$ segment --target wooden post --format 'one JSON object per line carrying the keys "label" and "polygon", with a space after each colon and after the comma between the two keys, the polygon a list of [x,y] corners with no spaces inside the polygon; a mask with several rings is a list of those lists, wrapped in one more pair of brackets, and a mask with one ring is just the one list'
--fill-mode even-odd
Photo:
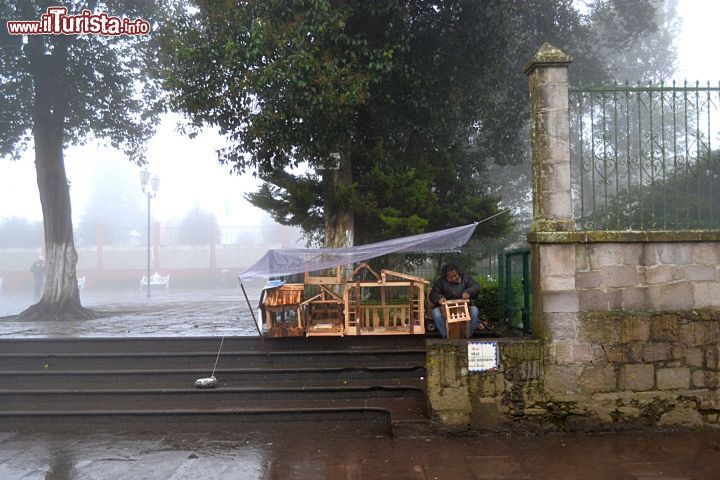
{"label": "wooden post", "polygon": [[360,314],[360,305],[361,291],[360,282],[357,282],[355,288],[356,295],[355,302],[355,317],[356,321],[357,335],[361,335],[362,325],[362,320]]}

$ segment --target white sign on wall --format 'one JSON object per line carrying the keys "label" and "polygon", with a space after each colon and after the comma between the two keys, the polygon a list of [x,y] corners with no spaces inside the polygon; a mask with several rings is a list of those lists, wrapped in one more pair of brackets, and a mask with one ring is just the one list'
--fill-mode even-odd
{"label": "white sign on wall", "polygon": [[497,342],[468,342],[467,346],[468,350],[468,370],[477,372],[491,370],[497,368],[499,363],[498,356]]}

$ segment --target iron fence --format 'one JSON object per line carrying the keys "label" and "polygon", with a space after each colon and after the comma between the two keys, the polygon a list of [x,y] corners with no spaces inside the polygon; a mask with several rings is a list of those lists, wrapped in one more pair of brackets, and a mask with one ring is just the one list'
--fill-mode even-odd
{"label": "iron fence", "polygon": [[570,112],[574,210],[579,230],[653,230],[720,229],[719,151],[712,148],[720,139],[720,86],[673,84],[619,85],[570,88]]}

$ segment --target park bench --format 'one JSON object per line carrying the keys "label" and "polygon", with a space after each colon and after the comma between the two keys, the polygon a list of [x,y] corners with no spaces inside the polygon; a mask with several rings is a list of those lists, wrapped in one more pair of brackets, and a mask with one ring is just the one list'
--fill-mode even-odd
{"label": "park bench", "polygon": [[[150,288],[158,287],[162,287],[166,293],[169,291],[169,285],[170,275],[160,275],[157,271],[154,274],[150,276]],[[140,280],[140,287],[141,291],[147,288],[148,284],[148,279],[147,275],[143,275]]]}

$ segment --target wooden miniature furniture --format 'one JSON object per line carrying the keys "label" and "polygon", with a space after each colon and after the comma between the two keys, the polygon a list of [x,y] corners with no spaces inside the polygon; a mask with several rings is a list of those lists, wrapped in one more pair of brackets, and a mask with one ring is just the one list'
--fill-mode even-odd
{"label": "wooden miniature furniture", "polygon": [[275,337],[303,336],[303,328],[300,310],[304,288],[304,284],[286,284],[281,286],[265,290],[265,297],[263,303],[263,316],[268,328],[268,336]]}
{"label": "wooden miniature furniture", "polygon": [[471,319],[468,307],[468,300],[446,300],[444,304],[442,303],[443,315],[447,322],[448,323],[452,323],[468,321]]}
{"label": "wooden miniature furniture", "polygon": [[[345,323],[345,331],[347,335],[423,334],[424,330],[425,288],[429,283],[422,278],[382,269],[380,276],[366,264],[362,264],[352,272],[343,294]],[[358,278],[361,273],[370,273],[371,280],[362,280]]]}
{"label": "wooden miniature furniture", "polygon": [[469,300],[447,300],[441,305],[441,309],[446,325],[446,330],[448,333],[448,338],[456,338],[467,337],[471,318],[469,312]]}
{"label": "wooden miniature furniture", "polygon": [[[311,272],[306,272],[304,276],[304,284],[309,285],[337,285],[343,283],[341,268],[340,265],[334,269],[336,274],[330,276],[326,275],[320,275],[314,276],[309,273]],[[324,273],[328,273],[327,271]]]}
{"label": "wooden miniature furniture", "polygon": [[320,293],[301,303],[301,313],[305,328],[306,336],[344,336],[344,317],[343,313],[344,302],[337,294],[324,285],[320,285]]}

